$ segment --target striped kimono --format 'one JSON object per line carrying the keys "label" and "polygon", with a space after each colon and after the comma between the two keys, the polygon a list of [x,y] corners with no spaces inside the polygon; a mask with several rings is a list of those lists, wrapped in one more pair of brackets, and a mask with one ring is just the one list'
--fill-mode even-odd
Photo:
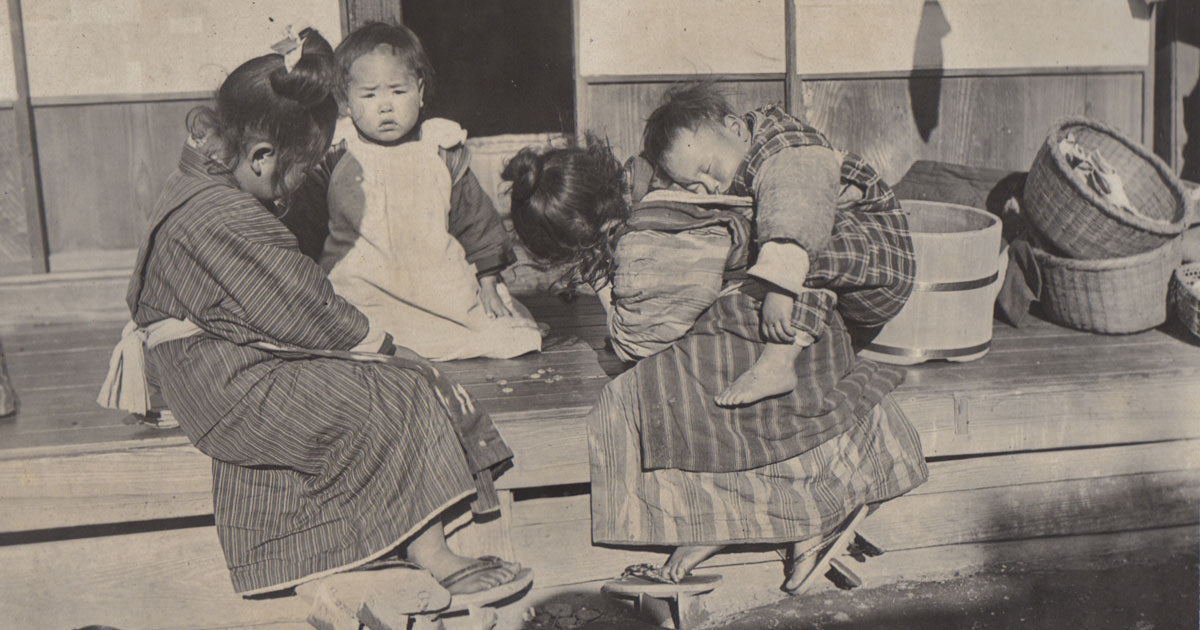
{"label": "striped kimono", "polygon": [[458,426],[427,373],[401,360],[370,362],[276,354],[247,345],[257,342],[327,351],[350,351],[368,335],[368,319],[334,292],[316,263],[299,252],[296,237],[257,200],[237,188],[229,175],[215,171],[203,153],[185,146],[178,170],[168,181],[129,287],[129,306],[140,327],[168,318],[193,321],[204,333],[156,345],[147,352],[147,363],[190,441],[213,460],[214,507],[217,529],[236,591],[247,594],[276,590],[328,573],[348,569],[385,554],[453,504],[490,487],[490,470],[512,456],[487,415],[478,414],[469,426]]}
{"label": "striped kimono", "polygon": [[[830,311],[824,333],[796,362],[799,384],[794,392],[733,410],[716,406],[712,399],[755,363],[764,346],[758,328],[762,289],[751,283],[740,290],[726,290],[699,317],[691,331],[670,346],[646,358],[607,385],[589,417],[593,542],[634,545],[682,545],[785,542],[802,540],[827,532],[859,505],[887,500],[914,488],[928,477],[917,432],[888,395],[902,379],[902,371],[856,358],[840,314]],[[616,246],[611,310],[621,310],[623,296],[636,296],[642,305],[656,288],[623,286],[639,280],[620,268],[628,260],[682,280],[692,275],[672,259],[672,238],[682,244],[702,240],[711,246],[714,226],[724,226],[727,255],[709,256],[725,263],[728,280],[745,276],[749,219],[733,211],[694,213],[662,205],[636,208]],[[627,242],[637,243],[641,230],[657,233],[654,249],[639,246],[631,254]],[[815,260],[816,274],[835,257]],[[626,333],[613,326],[614,339]]]}

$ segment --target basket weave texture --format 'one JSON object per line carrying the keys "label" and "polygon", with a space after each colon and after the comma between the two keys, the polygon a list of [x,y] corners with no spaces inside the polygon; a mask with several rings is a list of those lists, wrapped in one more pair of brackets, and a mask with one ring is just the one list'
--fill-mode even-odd
{"label": "basket weave texture", "polygon": [[1170,300],[1174,313],[1178,319],[1194,337],[1200,338],[1200,263],[1193,263],[1180,266],[1173,273],[1170,285]]}
{"label": "basket weave texture", "polygon": [[1058,323],[1076,329],[1112,334],[1137,332],[1155,327],[1165,321],[1168,283],[1174,269],[1179,265],[1181,253],[1179,239],[1174,239],[1156,249],[1133,256],[1099,260],[1082,260],[1060,257],[1035,247],[1033,252],[1038,264],[1042,280],[1041,304],[1047,316]]}
{"label": "basket weave texture", "polygon": [[[1022,208],[1035,227],[1059,252],[1072,258],[1099,259],[1127,256],[1154,250],[1185,230],[1186,198],[1178,179],[1160,159],[1114,130],[1098,122],[1080,118],[1066,118],[1055,124],[1031,166],[1022,199]],[[1060,151],[1059,144],[1070,133],[1086,152],[1099,151],[1120,177],[1130,201],[1137,212],[1113,204],[1100,196],[1075,174]]]}

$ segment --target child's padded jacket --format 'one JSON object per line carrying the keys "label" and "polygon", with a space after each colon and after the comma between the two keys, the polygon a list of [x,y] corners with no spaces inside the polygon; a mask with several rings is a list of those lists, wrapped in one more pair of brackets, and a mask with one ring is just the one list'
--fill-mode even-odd
{"label": "child's padded jacket", "polygon": [[[832,233],[813,234],[811,226],[784,216],[806,203],[805,199],[772,196],[770,204],[764,205],[764,187],[771,183],[759,179],[772,159],[790,151],[817,146],[835,151],[824,135],[773,105],[746,113],[744,119],[751,132],[751,146],[736,173],[729,193],[756,197],[756,244],[774,238],[794,241],[806,249],[812,262],[804,286],[808,288],[826,288],[837,292],[837,308],[849,325],[869,327],[882,325],[897,314],[910,296],[915,278],[915,260],[906,217],[890,188],[864,159],[852,153],[834,151],[840,158],[840,188],[833,215]],[[794,322],[809,322],[800,329],[819,339],[834,302],[820,299],[821,292],[799,293]],[[789,226],[777,232],[763,234],[764,224]]]}

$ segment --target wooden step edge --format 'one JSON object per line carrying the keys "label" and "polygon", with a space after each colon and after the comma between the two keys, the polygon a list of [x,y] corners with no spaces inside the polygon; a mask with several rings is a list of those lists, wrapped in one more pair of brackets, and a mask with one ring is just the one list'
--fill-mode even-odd
{"label": "wooden step edge", "polygon": [[55,285],[112,281],[128,282],[133,269],[115,269],[88,271],[73,271],[5,276],[0,277],[0,291],[17,288],[28,287],[44,287]]}

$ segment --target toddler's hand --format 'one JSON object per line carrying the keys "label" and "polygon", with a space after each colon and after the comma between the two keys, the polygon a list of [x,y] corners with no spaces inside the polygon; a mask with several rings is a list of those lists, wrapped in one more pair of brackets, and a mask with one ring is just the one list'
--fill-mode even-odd
{"label": "toddler's hand", "polygon": [[764,298],[761,310],[761,318],[760,327],[763,337],[771,343],[784,344],[790,344],[794,340],[796,331],[792,324],[792,319],[794,299],[790,294],[776,291],[769,291]]}
{"label": "toddler's hand", "polygon": [[480,301],[485,311],[489,317],[495,318],[512,316],[512,313],[505,304],[498,292],[497,286],[499,282],[499,275],[488,275],[479,279],[480,285]]}

